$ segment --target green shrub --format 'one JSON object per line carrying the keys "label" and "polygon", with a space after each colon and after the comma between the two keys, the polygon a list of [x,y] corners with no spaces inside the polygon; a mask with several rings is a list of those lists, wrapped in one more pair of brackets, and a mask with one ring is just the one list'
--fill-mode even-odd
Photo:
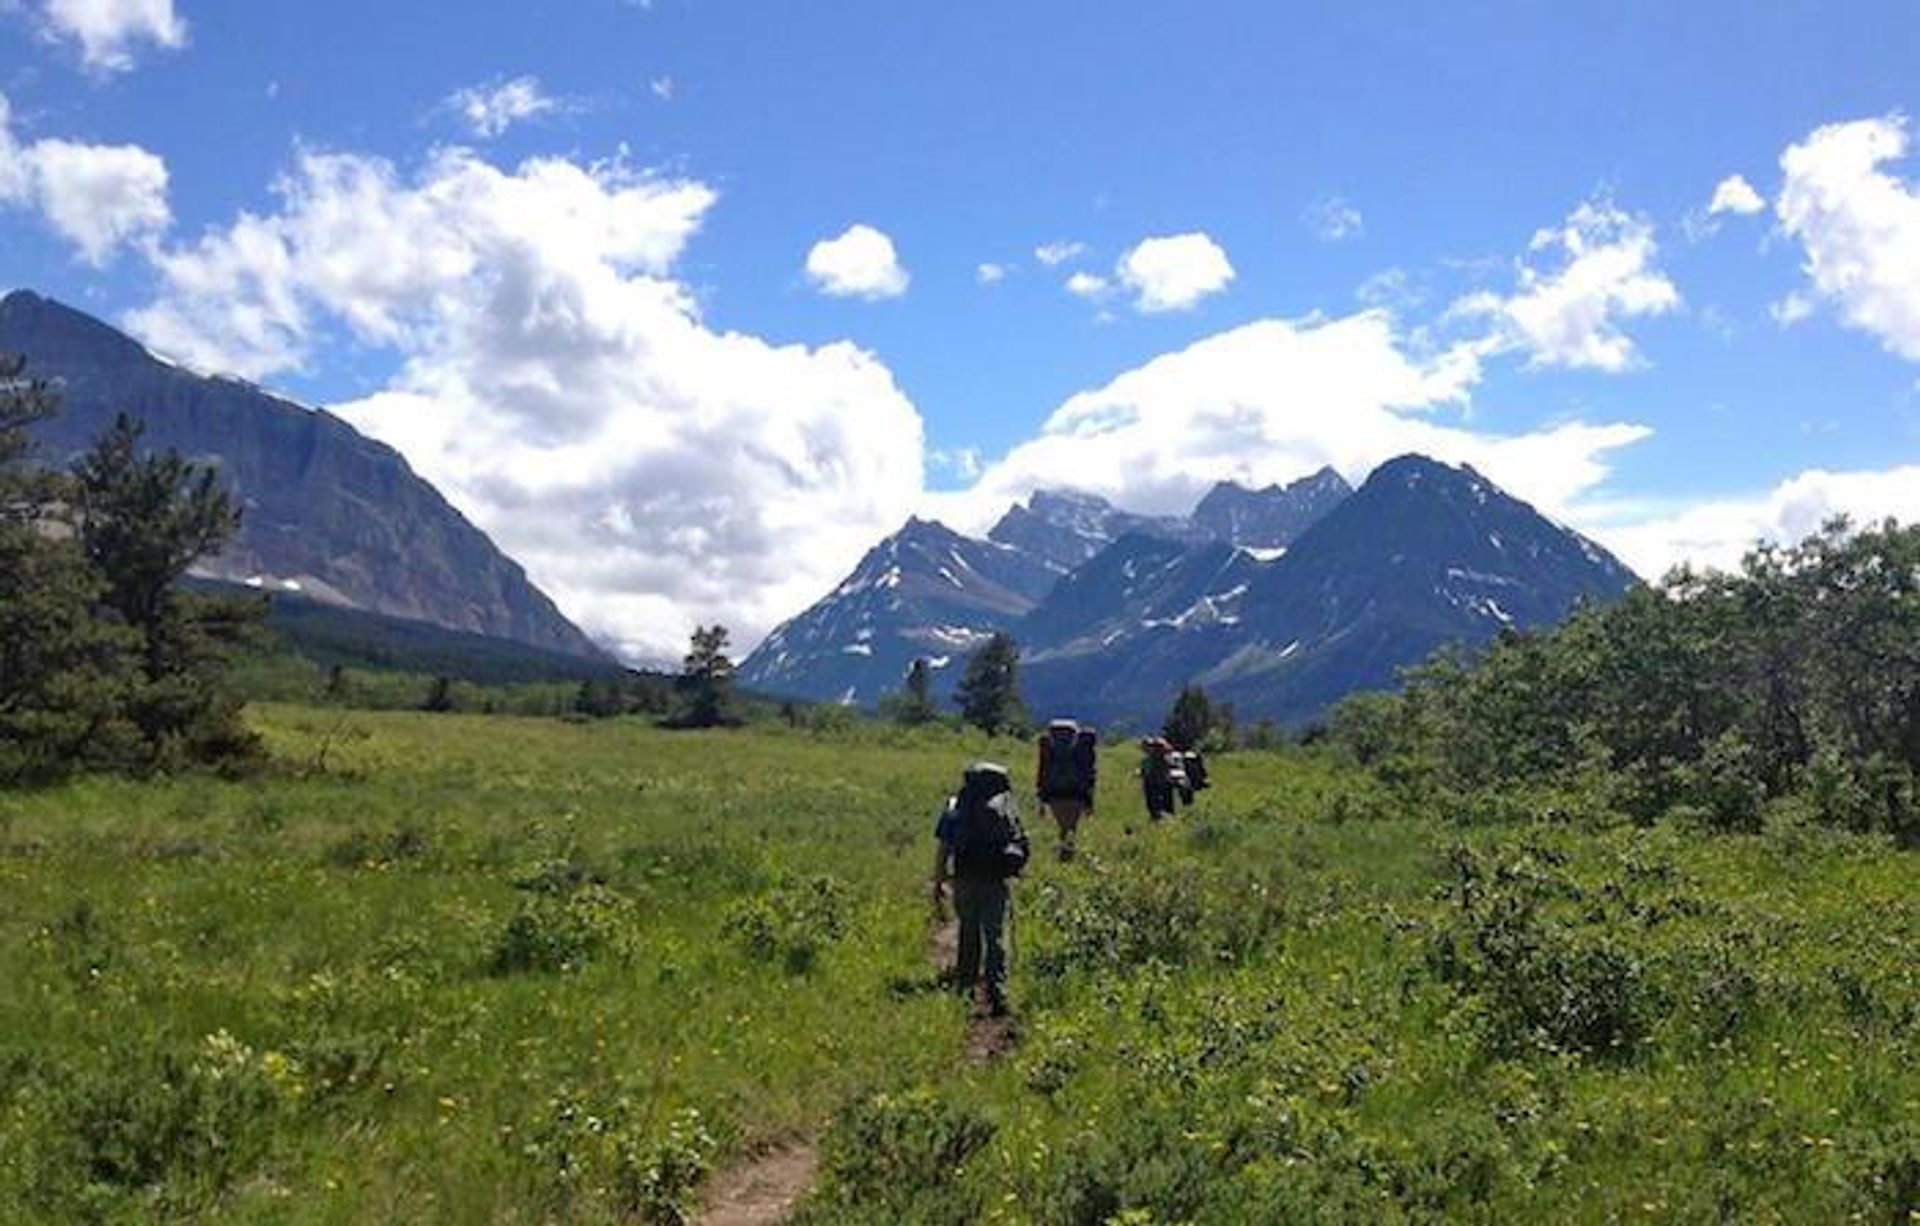
{"label": "green shrub", "polygon": [[856,1209],[868,1220],[968,1226],[980,1220],[981,1196],[964,1178],[964,1166],[993,1139],[997,1126],[985,1113],[940,1097],[934,1090],[922,1088],[899,1093],[881,1093],[857,1099],[838,1112],[822,1142],[821,1187],[800,1221],[823,1226],[845,1222]]}
{"label": "green shrub", "polygon": [[543,1118],[528,1130],[519,1152],[542,1171],[552,1192],[563,1204],[598,1203],[622,1217],[665,1226],[681,1226],[692,1219],[698,1188],[710,1172],[721,1144],[713,1128],[698,1109],[686,1108],[669,1115],[663,1124],[652,1125],[631,1094],[596,1097],[570,1090],[552,1099]]}
{"label": "green shrub", "polygon": [[732,942],[755,960],[778,964],[789,974],[800,975],[812,971],[824,951],[845,936],[851,927],[851,898],[844,884],[826,874],[798,881],[788,881],[730,910],[724,927]]}
{"label": "green shrub", "polygon": [[146,1203],[166,1212],[191,1212],[208,1207],[232,1184],[259,1164],[273,1135],[275,1118],[304,1091],[299,1065],[276,1053],[260,1054],[221,1030],[191,1050],[132,1046],[114,1049],[105,1061],[43,1084],[36,1107],[44,1123],[34,1158],[36,1199],[47,1211],[91,1217],[117,1204]]}
{"label": "green shrub", "polygon": [[534,896],[511,917],[498,934],[488,964],[493,974],[568,971],[601,956],[629,958],[635,948],[635,924],[631,905],[622,896],[602,886],[588,885],[561,897],[544,894]]}

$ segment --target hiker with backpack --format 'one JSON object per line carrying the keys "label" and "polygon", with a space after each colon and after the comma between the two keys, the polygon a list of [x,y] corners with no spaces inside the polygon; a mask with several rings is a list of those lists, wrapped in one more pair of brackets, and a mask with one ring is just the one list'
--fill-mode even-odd
{"label": "hiker with backpack", "polygon": [[1141,741],[1142,758],[1139,770],[1146,807],[1151,820],[1157,822],[1175,813],[1177,802],[1176,797],[1186,790],[1188,782],[1181,756],[1163,736],[1149,736]]}
{"label": "hiker with backpack", "polygon": [[1036,779],[1036,792],[1039,803],[1052,814],[1060,835],[1056,855],[1064,862],[1075,855],[1075,837],[1079,822],[1093,811],[1097,780],[1097,734],[1094,729],[1081,727],[1071,719],[1052,720],[1038,740]]}
{"label": "hiker with backpack", "polygon": [[1011,879],[1021,874],[1030,855],[1030,843],[1021,826],[1013,796],[1010,775],[1003,765],[976,761],[965,768],[960,790],[949,798],[935,827],[937,847],[931,889],[937,908],[944,889],[949,889],[958,926],[958,950],[952,980],[958,991],[972,995],[984,972],[985,1009],[989,1016],[1002,1017],[1008,1012],[1006,935],[1011,916]]}

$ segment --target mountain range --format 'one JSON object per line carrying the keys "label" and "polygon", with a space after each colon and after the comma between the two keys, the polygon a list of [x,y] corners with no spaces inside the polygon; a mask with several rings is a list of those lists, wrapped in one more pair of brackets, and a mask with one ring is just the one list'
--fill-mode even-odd
{"label": "mountain range", "polygon": [[62,411],[33,430],[42,463],[65,467],[124,410],[145,422],[147,446],[173,449],[214,467],[244,510],[240,531],[227,550],[196,568],[202,576],[301,595],[327,603],[427,623],[584,658],[608,658],[502,551],[391,449],[323,410],[305,408],[236,379],[203,376],[163,361],[124,333],[71,308],[23,289],[0,299],[0,352],[26,354],[29,375],[58,383]]}
{"label": "mountain range", "polygon": [[1582,601],[1615,598],[1636,581],[1631,572],[1598,545],[1550,521],[1472,470],[1409,454],[1383,464],[1355,491],[1331,469],[1261,491],[1220,483],[1185,517],[1146,517],[1120,511],[1092,494],[1044,490],[1008,512],[981,542],[917,518],[873,549],[844,584],[770,636],[741,666],[749,685],[798,697],[870,704],[899,684],[913,657],[928,657],[943,692],[951,691],[966,653],[998,629],[1010,632],[1022,648],[1022,688],[1034,710],[1141,728],[1155,723],[1183,684],[1196,681],[1247,717],[1299,726],[1349,692],[1394,685],[1398,671],[1446,643],[1483,644],[1503,629],[1556,623]]}

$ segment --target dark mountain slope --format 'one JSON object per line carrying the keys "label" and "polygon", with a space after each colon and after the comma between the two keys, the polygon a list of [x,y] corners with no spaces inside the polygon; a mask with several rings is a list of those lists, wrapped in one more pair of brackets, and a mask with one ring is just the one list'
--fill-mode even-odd
{"label": "dark mountain slope", "polygon": [[[742,682],[765,692],[810,699],[870,703],[900,686],[912,658],[925,656],[940,671],[961,660],[994,630],[1013,625],[1053,583],[1057,576],[1044,564],[1013,548],[964,537],[936,522],[916,518],[868,552],[850,576],[829,595],[770,634],[741,665]],[[951,686],[951,677],[942,676],[943,690]]]}
{"label": "dark mountain slope", "polygon": [[61,381],[63,412],[36,432],[46,462],[63,466],[124,410],[147,422],[146,441],[216,465],[246,512],[238,540],[202,570],[212,576],[241,581],[258,578],[283,589],[290,583],[314,598],[586,657],[604,654],[530,582],[524,572],[386,445],[368,439],[331,414],[300,407],[238,380],[203,377],[160,361],[128,337],[89,316],[22,290],[0,299],[0,351],[27,354],[30,374]]}

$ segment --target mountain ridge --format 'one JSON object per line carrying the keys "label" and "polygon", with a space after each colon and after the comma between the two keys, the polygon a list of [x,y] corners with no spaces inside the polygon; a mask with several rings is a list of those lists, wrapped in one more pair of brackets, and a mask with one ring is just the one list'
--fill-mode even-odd
{"label": "mountain ridge", "polygon": [[154,355],[136,340],[85,313],[25,289],[0,297],[0,351],[26,354],[29,375],[59,382],[62,412],[32,431],[46,462],[63,466],[87,447],[120,410],[144,420],[147,446],[173,449],[216,468],[244,510],[241,530],[226,551],[197,568],[205,576],[307,594],[353,607],[594,659],[609,658],[479,529],[411,468],[401,454],[322,409],[308,408],[235,378],[199,374]]}
{"label": "mountain ridge", "polygon": [[[1483,643],[1501,629],[1557,622],[1581,599],[1610,599],[1636,581],[1631,572],[1594,543],[1554,523],[1473,471],[1410,454],[1377,466],[1357,491],[1326,468],[1283,486],[1250,491],[1226,482],[1212,488],[1189,518],[1130,516],[1094,496],[1043,490],[994,525],[1013,523],[1027,550],[1003,540],[973,543],[1022,554],[1053,577],[1023,612],[1007,599],[972,625],[942,624],[957,652],[998,629],[1014,634],[1023,651],[1023,687],[1035,709],[1145,727],[1157,720],[1181,685],[1197,680],[1249,717],[1301,724],[1349,691],[1393,684],[1398,669],[1422,659],[1444,642]],[[914,635],[868,610],[874,640],[889,631],[900,647],[856,685],[843,685],[845,643],[830,630],[847,583],[794,620],[816,628],[799,653],[783,627],[768,639],[783,656],[776,676],[758,649],[742,665],[750,684],[803,697],[870,703],[900,683]],[[1120,533],[1068,570],[1059,569],[1067,534],[1077,550],[1117,529]],[[1027,532],[1034,520],[1049,516],[1060,534]],[[942,689],[952,687],[950,651],[940,660]],[[1211,534],[1225,530],[1247,543]]]}

